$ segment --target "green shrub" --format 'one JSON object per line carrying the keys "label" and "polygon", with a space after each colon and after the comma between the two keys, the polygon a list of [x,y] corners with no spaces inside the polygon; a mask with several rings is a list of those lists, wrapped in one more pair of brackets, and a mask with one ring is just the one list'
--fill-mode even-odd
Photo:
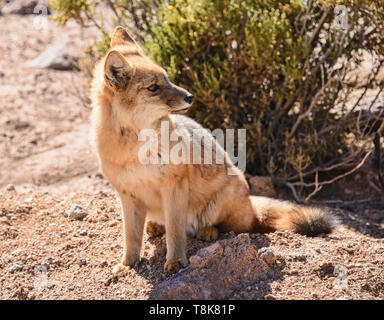
{"label": "green shrub", "polygon": [[[273,176],[276,182],[289,186],[298,200],[312,191],[312,195],[323,186],[357,170],[373,150],[373,140],[382,120],[382,111],[370,112],[346,105],[351,90],[347,88],[345,78],[348,72],[360,65],[362,53],[367,51],[376,55],[378,64],[383,61],[384,45],[384,10],[379,1],[356,1],[248,0],[169,0],[167,4],[155,1],[130,1],[131,7],[126,7],[128,1],[114,1],[111,6],[117,11],[115,23],[135,24],[138,38],[144,38],[147,53],[168,71],[171,80],[193,92],[197,98],[189,115],[208,128],[247,128],[247,171],[252,174]],[[336,18],[335,5],[345,4],[348,9],[348,30],[337,28],[333,24]],[[378,65],[372,71],[368,86],[372,86]],[[64,11],[59,9],[59,14],[69,15]],[[108,49],[104,46],[100,54]]]}

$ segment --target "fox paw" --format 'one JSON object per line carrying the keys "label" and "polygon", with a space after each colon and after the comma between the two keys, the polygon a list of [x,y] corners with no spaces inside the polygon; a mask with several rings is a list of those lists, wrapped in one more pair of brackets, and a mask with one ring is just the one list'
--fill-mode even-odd
{"label": "fox paw", "polygon": [[127,270],[131,267],[137,266],[138,263],[140,259],[138,254],[128,255],[129,254],[125,255],[124,256],[121,262],[115,265],[113,269],[113,274],[116,275],[119,273],[120,273]]}
{"label": "fox paw", "polygon": [[200,240],[210,241],[217,240],[219,233],[218,229],[214,227],[207,227],[199,230],[196,237]]}
{"label": "fox paw", "polygon": [[164,226],[154,222],[150,221],[148,221],[146,228],[146,230],[147,234],[151,237],[156,237],[160,236],[165,233],[165,228]]}
{"label": "fox paw", "polygon": [[170,260],[165,263],[164,267],[164,271],[165,271],[171,274],[174,273],[175,273],[181,269],[182,267],[186,267],[188,263],[187,260],[188,259],[178,259],[176,260]]}
{"label": "fox paw", "polygon": [[116,276],[120,273],[128,270],[129,268],[130,267],[123,265],[125,264],[119,263],[115,265],[112,272],[113,272],[113,275]]}

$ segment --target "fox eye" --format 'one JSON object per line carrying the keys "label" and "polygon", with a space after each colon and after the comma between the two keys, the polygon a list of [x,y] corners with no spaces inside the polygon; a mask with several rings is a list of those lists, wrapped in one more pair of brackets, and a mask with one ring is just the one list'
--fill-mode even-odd
{"label": "fox eye", "polygon": [[154,92],[158,90],[159,88],[160,87],[156,84],[153,84],[146,89],[152,92]]}

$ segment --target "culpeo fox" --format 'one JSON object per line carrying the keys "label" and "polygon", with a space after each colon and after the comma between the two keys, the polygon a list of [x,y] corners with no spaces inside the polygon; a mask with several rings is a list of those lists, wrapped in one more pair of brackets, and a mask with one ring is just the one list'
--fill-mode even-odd
{"label": "culpeo fox", "polygon": [[[192,105],[193,95],[169,81],[166,72],[147,57],[131,35],[123,27],[117,27],[114,31],[111,42],[111,49],[96,67],[92,88],[93,109],[91,118],[92,126],[92,138],[98,153],[99,164],[104,175],[116,189],[121,199],[123,214],[124,251],[121,263],[115,266],[114,274],[139,261],[145,219],[148,218],[147,231],[153,235],[166,231],[167,254],[164,269],[169,272],[174,272],[188,263],[185,250],[187,233],[193,235],[200,239],[213,240],[217,239],[219,232],[266,232],[278,230],[291,230],[311,236],[332,231],[334,224],[333,217],[320,209],[262,197],[250,196],[247,182],[243,174],[231,161],[228,156],[211,134],[205,131],[203,142],[211,141],[213,148],[213,164],[143,164],[139,159],[138,154],[143,143],[138,137],[142,129],[152,129],[161,134],[160,129],[161,123],[166,121],[171,129],[178,129],[191,137],[190,144],[196,143],[191,133],[195,129],[203,129],[200,125],[188,117],[178,114],[187,110]],[[224,164],[217,164],[214,160],[220,153],[224,153]],[[158,156],[164,158],[166,151],[160,149]],[[230,168],[238,174],[227,175]],[[171,146],[177,142],[169,141]]]}

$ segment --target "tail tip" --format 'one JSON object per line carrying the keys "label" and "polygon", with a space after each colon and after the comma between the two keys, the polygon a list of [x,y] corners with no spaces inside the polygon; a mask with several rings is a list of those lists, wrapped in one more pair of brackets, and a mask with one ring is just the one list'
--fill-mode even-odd
{"label": "tail tip", "polygon": [[303,217],[305,219],[301,219],[295,223],[295,230],[297,233],[305,235],[310,237],[314,237],[323,234],[328,234],[334,231],[340,223],[339,219],[333,214],[327,210],[322,209],[313,207],[307,207],[303,208],[304,212]]}

